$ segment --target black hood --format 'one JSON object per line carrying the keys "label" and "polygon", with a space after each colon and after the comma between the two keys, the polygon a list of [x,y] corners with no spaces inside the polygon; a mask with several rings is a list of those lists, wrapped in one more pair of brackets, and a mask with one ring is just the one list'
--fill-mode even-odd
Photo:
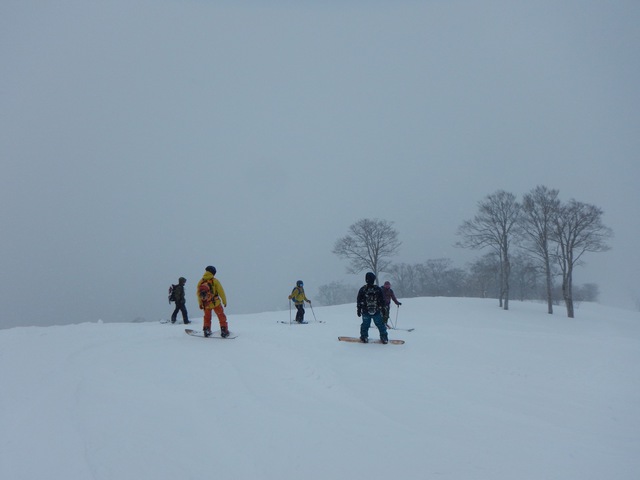
{"label": "black hood", "polygon": [[374,273],[372,272],[367,272],[365,276],[365,280],[368,285],[373,285],[373,284],[375,281],[376,277]]}

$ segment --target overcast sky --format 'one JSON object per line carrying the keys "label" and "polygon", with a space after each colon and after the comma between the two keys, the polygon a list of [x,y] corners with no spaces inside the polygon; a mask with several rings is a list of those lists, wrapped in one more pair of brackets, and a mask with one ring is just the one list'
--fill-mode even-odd
{"label": "overcast sky", "polygon": [[633,306],[640,293],[640,211],[640,29],[640,2],[632,1],[276,1],[55,1],[4,0],[0,5],[0,257],[2,276],[0,325],[37,324],[167,318],[170,312],[165,290],[182,275],[194,291],[188,307],[196,317],[195,285],[207,265],[215,265],[228,297],[228,314],[287,309],[287,297],[296,280],[302,278],[312,300],[319,286],[338,279],[360,285],[364,278],[345,274],[346,263],[332,254],[333,243],[362,217],[393,221],[403,244],[395,262],[418,263],[447,256],[459,267],[484,253],[455,249],[457,227],[476,213],[477,202],[500,188],[520,196],[538,185],[559,189],[561,200],[577,199],[604,209],[604,223],[615,231],[611,252],[587,255],[573,282],[598,282],[603,303]]}

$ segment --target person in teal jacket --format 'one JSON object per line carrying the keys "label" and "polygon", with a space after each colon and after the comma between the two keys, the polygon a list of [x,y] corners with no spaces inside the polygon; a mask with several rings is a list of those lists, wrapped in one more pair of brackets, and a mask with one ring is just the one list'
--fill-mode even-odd
{"label": "person in teal jacket", "polygon": [[293,301],[297,311],[295,319],[296,323],[303,323],[305,314],[304,303],[305,301],[311,305],[311,301],[306,297],[303,286],[303,280],[298,280],[296,284],[288,298]]}

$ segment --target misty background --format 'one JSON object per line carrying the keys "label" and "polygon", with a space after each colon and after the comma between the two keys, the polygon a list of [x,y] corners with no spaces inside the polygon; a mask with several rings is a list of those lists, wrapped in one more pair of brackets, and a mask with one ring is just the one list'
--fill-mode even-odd
{"label": "misty background", "polygon": [[602,303],[632,308],[640,296],[638,238],[640,231],[640,148],[640,3],[633,1],[446,2],[434,1],[138,1],[3,1],[0,6],[0,267],[2,274],[0,327],[167,318],[173,309],[166,300],[167,286],[186,276],[189,314],[198,317],[194,288],[206,265],[214,265],[228,298],[228,314],[288,309],[287,296],[300,278],[312,300],[319,286],[336,280],[362,285],[364,275],[346,275],[347,262],[332,254],[333,244],[361,217],[393,221],[402,245],[394,264],[446,257],[459,267],[486,252],[455,249],[457,227],[476,213],[477,202],[500,188],[520,197],[539,184],[558,189],[563,202],[572,198],[604,209],[603,222],[614,231],[610,252],[586,255],[587,265],[576,269],[574,283],[597,282]]}

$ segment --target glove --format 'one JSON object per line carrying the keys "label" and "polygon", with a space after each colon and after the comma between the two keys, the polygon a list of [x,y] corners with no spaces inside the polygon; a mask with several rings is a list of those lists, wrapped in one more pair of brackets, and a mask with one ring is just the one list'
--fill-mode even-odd
{"label": "glove", "polygon": [[399,301],[397,305],[398,306],[402,305],[401,301],[400,303]]}
{"label": "glove", "polygon": [[357,310],[357,316],[360,317],[361,317],[361,311],[359,310]]}
{"label": "glove", "polygon": [[307,303],[311,304],[311,301],[310,300],[306,300],[307,302]]}

